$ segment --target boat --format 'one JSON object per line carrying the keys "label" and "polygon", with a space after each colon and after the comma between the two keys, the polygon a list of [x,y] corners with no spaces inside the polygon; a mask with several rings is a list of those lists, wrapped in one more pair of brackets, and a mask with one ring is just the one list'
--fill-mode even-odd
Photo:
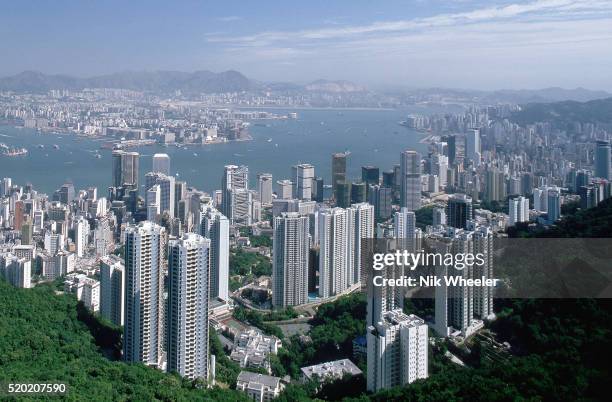
{"label": "boat", "polygon": [[194,152],[193,155],[195,157],[199,156],[198,155],[198,154]]}
{"label": "boat", "polygon": [[40,149],[44,148],[44,145],[43,144],[38,144],[38,148],[42,148]]}
{"label": "boat", "polygon": [[101,159],[103,157],[99,154],[97,154],[94,156],[98,159]]}
{"label": "boat", "polygon": [[26,155],[29,151],[25,148],[13,148],[3,147],[3,150],[0,155],[5,156],[13,157],[16,156]]}
{"label": "boat", "polygon": [[53,148],[57,150],[58,149],[60,148],[59,145],[55,144],[53,144]]}
{"label": "boat", "polygon": [[272,138],[269,138],[265,141],[269,142],[272,142]]}

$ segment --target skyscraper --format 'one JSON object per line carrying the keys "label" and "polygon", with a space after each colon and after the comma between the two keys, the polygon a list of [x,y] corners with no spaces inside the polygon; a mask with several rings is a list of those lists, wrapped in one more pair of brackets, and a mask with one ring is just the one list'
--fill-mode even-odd
{"label": "skyscraper", "polygon": [[113,162],[112,166],[113,172],[113,187],[126,187],[136,189],[138,189],[139,165],[139,154],[136,152],[128,152],[121,150],[113,150],[112,157]]}
{"label": "skyscraper", "polygon": [[486,171],[486,181],[485,196],[485,200],[489,202],[494,201],[501,201],[505,200],[506,195],[506,191],[505,178],[503,173],[496,168],[493,168]]}
{"label": "skyscraper", "polygon": [[308,276],[309,254],[309,221],[308,217],[295,212],[288,212],[274,218],[273,253],[273,273],[272,277],[273,285],[272,303],[274,307],[282,308],[308,303]]}
{"label": "skyscraper", "polygon": [[227,301],[229,300],[229,222],[227,218],[217,210],[211,207],[203,207],[200,220],[200,234],[210,240],[210,263],[209,296],[211,300],[218,298]]}
{"label": "skyscraper", "polygon": [[125,290],[125,270],[123,262],[116,256],[108,256],[102,258],[100,262],[100,312],[103,317],[115,325],[120,326],[124,326],[124,311],[125,307],[123,298]]}
{"label": "skyscraper", "polygon": [[319,243],[320,249],[319,272],[319,296],[325,298],[333,296],[343,292],[348,289],[353,280],[352,275],[352,261],[350,238],[349,234],[351,229],[350,225],[349,216],[346,209],[341,208],[333,208],[319,212],[318,221]]}
{"label": "skyscraper", "polygon": [[147,220],[157,222],[159,216],[161,212],[161,207],[160,209],[161,201],[161,188],[159,184],[155,184],[148,189],[146,193],[145,203],[147,211]]}
{"label": "skyscraper", "polygon": [[361,203],[367,201],[367,184],[364,182],[353,182],[351,185],[351,195],[350,199],[351,203]]}
{"label": "skyscraper", "polygon": [[439,180],[439,185],[444,188],[447,184],[447,177],[449,162],[447,156],[438,154],[432,155],[431,166],[431,173],[438,176]]}
{"label": "skyscraper", "polygon": [[165,175],[170,175],[170,158],[167,154],[163,153],[155,153],[152,158],[152,172],[161,173]]}
{"label": "skyscraper", "polygon": [[273,181],[272,174],[268,173],[259,173],[258,176],[258,189],[259,199],[262,204],[266,205],[270,205],[272,202],[272,183]]}
{"label": "skyscraper", "polygon": [[162,173],[149,172],[145,176],[145,186],[147,190],[156,185],[159,185],[160,189],[159,196],[159,210],[161,214],[166,213],[172,218],[174,217],[175,209],[175,178],[172,176],[168,176]]}
{"label": "skyscraper", "polygon": [[88,246],[89,232],[90,229],[88,221],[82,216],[77,218],[73,225],[74,235],[74,240],[76,248],[76,253],[77,257],[82,257],[84,256]]}
{"label": "skyscraper", "polygon": [[416,247],[416,220],[415,213],[403,207],[400,211],[394,214],[394,234],[396,239],[398,239],[398,247],[414,252]]}
{"label": "skyscraper", "polygon": [[10,178],[3,178],[2,182],[0,184],[0,195],[5,196],[9,196],[12,185],[12,179]]}
{"label": "skyscraper", "polygon": [[559,189],[549,189],[547,197],[547,223],[552,224],[561,218],[561,200],[560,193]]}
{"label": "skyscraper", "polygon": [[322,177],[316,177],[313,182],[313,200],[317,202],[323,202],[324,198],[324,181]]}
{"label": "skyscraper", "polygon": [[[187,217],[182,217],[179,212],[179,208],[180,202],[186,198],[187,194],[187,183],[184,181],[175,181],[174,202],[174,217],[178,217],[182,219]],[[184,225],[187,222],[183,222]]]}
{"label": "skyscraper", "polygon": [[473,219],[472,198],[464,194],[454,194],[448,197],[447,211],[446,215],[447,217],[447,225],[457,228],[467,228],[467,221]]}
{"label": "skyscraper", "polygon": [[540,212],[547,212],[548,206],[548,196],[549,188],[545,186],[543,187],[537,188],[533,190],[534,204],[534,210]]}
{"label": "skyscraper", "polygon": [[389,188],[393,188],[393,187],[395,183],[395,175],[394,170],[386,170],[388,171],[383,171],[382,176],[382,185]]}
{"label": "skyscraper", "polygon": [[612,178],[611,159],[611,147],[609,141],[597,141],[595,151],[595,176],[601,178],[608,179],[608,180]]}
{"label": "skyscraper", "polygon": [[164,302],[163,298],[166,237],[165,228],[151,222],[145,221],[136,226],[130,226],[126,228],[125,239],[125,318],[123,348],[123,357],[126,362],[141,362],[148,365],[162,368],[164,361],[163,351],[164,331]]}
{"label": "skyscraper", "polygon": [[599,197],[598,190],[598,186],[592,185],[582,186],[578,189],[578,193],[580,196],[580,205],[582,209],[586,209],[591,208],[597,206]]}
{"label": "skyscraper", "polygon": [[169,241],[168,263],[168,306],[166,319],[167,327],[167,370],[176,372],[183,376],[192,379],[201,378],[207,380],[209,371],[209,322],[208,318],[209,302],[209,274],[210,240],[193,233],[188,233],[178,239]]}
{"label": "skyscraper", "polygon": [[277,197],[279,199],[291,199],[293,190],[292,191],[293,185],[293,184],[290,180],[284,179],[285,180],[281,180],[277,181],[277,188],[278,186]]}
{"label": "skyscraper", "polygon": [[415,151],[407,150],[401,153],[400,174],[400,206],[412,211],[418,210],[421,205],[421,155]]}
{"label": "skyscraper", "polygon": [[390,187],[377,185],[372,185],[374,186],[370,186],[368,199],[369,203],[374,206],[375,214],[376,219],[386,219],[390,217],[392,212],[392,190]]}
{"label": "skyscraper", "polygon": [[[237,191],[243,191],[243,193],[248,193],[248,166],[225,165],[222,181],[222,213],[234,224],[235,217],[233,215],[237,207],[237,203],[240,203],[244,201],[245,196],[232,196]],[[239,220],[243,220],[243,217],[239,217]]]}
{"label": "skyscraper", "polygon": [[367,391],[374,392],[388,388],[409,384],[419,379],[428,378],[428,328],[424,321],[415,315],[406,315],[400,309],[384,312],[382,319],[375,324],[367,328]]}
{"label": "skyscraper", "polygon": [[[413,315],[406,315],[402,311],[405,294],[405,288],[401,286],[374,286],[373,281],[367,280],[367,309],[366,326],[367,348],[367,389],[372,392],[387,388],[408,384],[420,378],[428,378],[428,331],[427,326],[423,320]],[[375,274],[387,280],[396,280],[403,277],[406,267],[397,265],[386,267]],[[388,239],[383,246],[379,241],[376,248],[382,247],[388,252],[396,248],[396,241]],[[414,213],[404,209],[405,217],[409,221]],[[410,222],[406,222],[404,233],[409,231]]]}
{"label": "skyscraper", "polygon": [[351,203],[351,182],[345,181],[341,182],[336,182],[336,189],[334,194],[337,206],[343,208],[348,208]]}
{"label": "skyscraper", "polygon": [[232,225],[237,227],[250,226],[252,222],[253,214],[253,193],[246,189],[236,189],[229,191],[229,202],[230,206],[229,208],[231,217],[230,222]]}
{"label": "skyscraper", "polygon": [[312,199],[312,188],[314,177],[314,166],[310,164],[300,164],[292,167],[292,180],[294,184],[293,189],[293,198],[307,201]]}
{"label": "skyscraper", "polygon": [[334,195],[336,197],[337,187],[337,183],[343,183],[346,181],[347,157],[347,153],[333,153],[332,156],[332,187]]}
{"label": "skyscraper", "polygon": [[374,239],[374,206],[365,202],[353,204],[349,210],[349,215],[352,221],[349,235],[353,237],[349,241],[353,242],[350,250],[353,260],[352,267],[352,279],[349,279],[351,284],[355,284],[360,283],[361,279],[362,271],[366,267],[361,264],[367,256],[367,252],[369,248],[367,243],[369,239]]}
{"label": "skyscraper", "polygon": [[378,167],[369,165],[367,166],[362,166],[361,170],[362,176],[362,181],[366,183],[368,185],[375,185],[379,184],[380,176],[380,172]]}
{"label": "skyscraper", "polygon": [[513,198],[509,200],[509,225],[512,226],[516,225],[516,223],[525,222],[529,222],[529,199],[519,196],[520,197]]}
{"label": "skyscraper", "polygon": [[4,254],[0,254],[0,277],[4,278],[7,282],[16,287],[21,288],[28,288],[32,287],[31,283],[32,267],[31,269],[32,262],[26,258],[19,257],[19,256],[12,253],[6,253]]}
{"label": "skyscraper", "polygon": [[467,131],[466,140],[466,147],[465,154],[466,158],[470,160],[477,166],[480,162],[481,150],[480,133],[479,129],[471,129]]}
{"label": "skyscraper", "polygon": [[[469,286],[461,284],[449,285],[443,280],[442,286],[435,286],[435,329],[441,336],[446,336],[455,331],[460,331],[463,337],[469,336],[482,326],[482,320],[493,318],[493,288],[485,286]],[[485,277],[485,279],[493,278],[493,234],[488,227],[479,226],[472,231],[461,229],[450,229],[441,237],[434,240],[432,247],[440,254],[483,254],[483,264],[476,263],[462,267],[443,265],[436,267],[436,275],[440,278],[446,278],[459,277],[465,279],[480,278]]]}

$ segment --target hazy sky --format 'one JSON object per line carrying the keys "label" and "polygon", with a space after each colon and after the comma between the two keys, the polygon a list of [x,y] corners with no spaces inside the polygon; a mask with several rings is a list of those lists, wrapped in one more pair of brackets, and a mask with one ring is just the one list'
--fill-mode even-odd
{"label": "hazy sky", "polygon": [[119,71],[169,69],[187,71],[206,69],[217,71],[235,69],[252,78],[267,81],[286,81],[305,82],[319,78],[346,79],[371,86],[400,84],[409,87],[437,86],[481,89],[504,88],[578,87],[612,90],[612,0],[504,0],[498,1],[442,0],[250,1],[199,1],[11,0],[0,2],[0,76],[27,70],[88,76]]}

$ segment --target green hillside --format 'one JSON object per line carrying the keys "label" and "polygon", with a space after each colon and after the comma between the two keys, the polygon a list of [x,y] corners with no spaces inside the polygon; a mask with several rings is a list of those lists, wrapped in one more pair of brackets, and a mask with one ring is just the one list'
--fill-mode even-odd
{"label": "green hillside", "polygon": [[569,101],[550,103],[534,103],[522,105],[522,110],[513,114],[511,120],[521,125],[531,124],[538,122],[551,122],[558,126],[569,124],[574,122],[587,123],[595,123],[612,124],[612,98],[606,98],[583,102]]}
{"label": "green hillside", "polygon": [[[16,289],[0,279],[0,383],[13,382],[63,382],[69,385],[66,400],[79,401],[89,400],[100,401],[245,401],[245,397],[237,391],[216,389],[204,390],[196,388],[192,382],[139,364],[130,364],[105,358],[92,333],[98,335],[98,344],[112,351],[114,339],[109,335],[113,331],[94,321],[80,308],[73,297],[55,294],[51,286],[42,286],[32,289]],[[28,398],[30,400],[41,400],[41,396]]]}

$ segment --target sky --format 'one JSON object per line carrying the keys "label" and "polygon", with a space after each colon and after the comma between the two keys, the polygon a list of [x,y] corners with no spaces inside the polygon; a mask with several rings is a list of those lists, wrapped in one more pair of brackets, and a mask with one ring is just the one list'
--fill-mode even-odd
{"label": "sky", "polygon": [[255,80],[305,83],[316,79],[349,80],[373,88],[414,87],[437,87],[483,89],[527,89],[557,86],[568,88],[581,87],[612,91],[612,0],[397,0],[221,1],[144,0],[138,1],[96,0],[4,0],[0,4],[0,77],[31,69],[45,73],[90,76],[121,71],[164,70],[194,71],[199,70],[223,71],[234,69]]}

